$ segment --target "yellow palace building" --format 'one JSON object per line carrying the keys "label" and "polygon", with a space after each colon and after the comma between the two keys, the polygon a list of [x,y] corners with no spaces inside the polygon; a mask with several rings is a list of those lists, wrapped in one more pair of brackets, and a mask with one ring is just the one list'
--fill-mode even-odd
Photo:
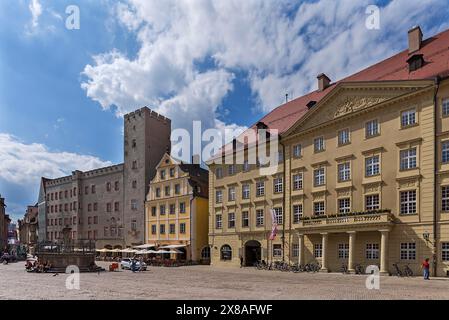
{"label": "yellow palace building", "polygon": [[185,164],[174,159],[169,154],[165,154],[156,168],[156,174],[150,183],[149,192],[145,203],[146,243],[161,247],[176,249],[182,253],[176,255],[179,260],[191,260],[205,263],[209,263],[210,255],[208,240],[208,172],[194,164]]}
{"label": "yellow palace building", "polygon": [[[245,265],[252,265],[258,260],[272,261],[276,260],[302,264],[318,261],[322,271],[339,271],[344,263],[353,272],[356,265],[377,265],[383,275],[394,271],[393,264],[409,265],[415,273],[420,272],[420,265],[425,258],[430,258],[432,275],[446,276],[449,269],[449,30],[424,40],[420,27],[415,27],[408,32],[409,48],[385,60],[337,82],[333,82],[324,73],[318,76],[317,90],[278,107],[259,121],[252,129],[277,129],[279,133],[279,167],[277,173],[262,177],[256,164],[216,164],[209,162],[209,238],[212,265],[231,266],[239,265],[241,256]],[[271,228],[271,210],[273,208],[279,232],[273,241],[268,240]]]}

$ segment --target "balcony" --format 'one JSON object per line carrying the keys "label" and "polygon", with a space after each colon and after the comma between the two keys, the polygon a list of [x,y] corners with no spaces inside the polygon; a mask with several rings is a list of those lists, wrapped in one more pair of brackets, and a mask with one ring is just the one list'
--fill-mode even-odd
{"label": "balcony", "polygon": [[316,233],[328,231],[340,232],[362,230],[368,231],[377,230],[380,228],[390,228],[394,223],[394,217],[390,210],[382,209],[384,210],[379,210],[367,212],[362,212],[350,213],[342,215],[331,215],[315,217],[305,217],[301,219],[296,230],[301,232],[306,231],[312,233],[316,232]]}

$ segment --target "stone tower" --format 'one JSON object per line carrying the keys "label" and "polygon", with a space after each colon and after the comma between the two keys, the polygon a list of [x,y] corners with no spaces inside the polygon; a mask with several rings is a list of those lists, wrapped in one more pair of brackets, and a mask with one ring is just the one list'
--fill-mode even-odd
{"label": "stone tower", "polygon": [[166,151],[170,152],[171,145],[170,141],[171,129],[171,120],[145,107],[144,107],[124,116],[124,207],[124,239],[127,246],[139,245],[145,242],[144,236],[145,232],[144,227],[145,208],[144,204],[150,181],[155,176],[155,168]]}

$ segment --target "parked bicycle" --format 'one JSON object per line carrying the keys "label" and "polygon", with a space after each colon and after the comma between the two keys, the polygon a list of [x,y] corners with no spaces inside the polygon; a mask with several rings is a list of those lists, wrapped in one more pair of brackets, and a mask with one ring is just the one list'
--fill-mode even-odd
{"label": "parked bicycle", "polygon": [[404,270],[403,274],[407,277],[411,277],[413,276],[413,272],[407,263],[404,268]]}
{"label": "parked bicycle", "polygon": [[365,272],[363,266],[360,264],[356,264],[355,267],[355,274],[361,275],[366,273]]}
{"label": "parked bicycle", "polygon": [[347,274],[349,273],[348,268],[348,266],[347,265],[343,263],[340,269],[340,272],[344,273],[342,274]]}

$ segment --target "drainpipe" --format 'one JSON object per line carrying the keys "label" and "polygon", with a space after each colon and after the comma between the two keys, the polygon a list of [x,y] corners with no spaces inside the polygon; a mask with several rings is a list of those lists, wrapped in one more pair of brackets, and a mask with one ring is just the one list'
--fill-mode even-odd
{"label": "drainpipe", "polygon": [[433,234],[433,275],[436,276],[437,270],[437,223],[438,197],[438,175],[439,157],[439,153],[436,151],[439,150],[437,137],[438,119],[438,101],[437,97],[441,80],[440,76],[438,76],[434,79],[436,88],[434,96],[434,153],[435,151],[434,160],[434,195]]}
{"label": "drainpipe", "polygon": [[285,259],[285,225],[286,199],[285,183],[286,181],[286,163],[285,146],[281,141],[281,137],[279,136],[280,145],[282,146],[283,164],[284,167],[283,178],[284,183],[282,184],[284,185],[283,190],[283,216],[282,235],[282,260],[284,263]]}

